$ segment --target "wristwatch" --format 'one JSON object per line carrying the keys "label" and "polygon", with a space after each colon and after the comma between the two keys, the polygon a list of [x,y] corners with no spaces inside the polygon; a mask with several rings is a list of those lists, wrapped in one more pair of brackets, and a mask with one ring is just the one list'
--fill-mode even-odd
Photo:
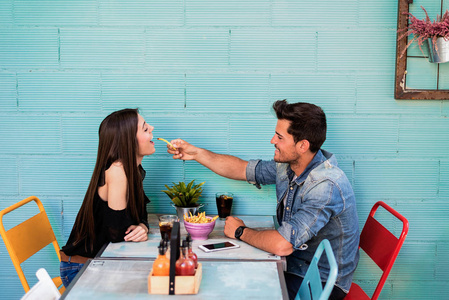
{"label": "wristwatch", "polygon": [[241,226],[237,228],[235,232],[235,238],[239,240],[241,240],[240,237],[241,237],[243,233],[245,228],[248,228],[245,226]]}

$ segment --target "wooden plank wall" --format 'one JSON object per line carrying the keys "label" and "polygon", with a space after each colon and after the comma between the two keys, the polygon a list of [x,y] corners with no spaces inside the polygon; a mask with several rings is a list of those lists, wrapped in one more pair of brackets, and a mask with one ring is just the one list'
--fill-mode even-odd
{"label": "wooden plank wall", "polygon": [[[104,0],[1,0],[0,6],[0,209],[30,195],[36,195],[43,201],[60,244],[65,244],[89,181],[96,157],[97,132],[100,121],[112,111],[127,107],[139,107],[147,122],[155,127],[154,136],[169,139],[181,137],[199,146],[245,158],[272,159],[273,147],[270,143],[276,120],[270,108],[274,100],[307,101],[322,106],[328,117],[328,138],[323,148],[336,154],[342,168],[351,180],[357,196],[360,226],[364,223],[370,207],[378,200],[383,200],[405,215],[410,221],[410,233],[382,294],[382,299],[447,299],[449,260],[449,118],[449,101],[397,101],[393,99],[396,41],[397,1],[331,0],[316,1],[270,0],[163,0],[108,1]],[[233,214],[274,214],[276,190],[271,185],[258,190],[245,183],[221,178],[193,162],[173,161],[165,151],[165,144],[156,142],[157,152],[142,163],[149,173],[143,185],[151,201],[149,212],[174,213],[169,200],[160,190],[173,181],[192,180],[205,181],[203,202],[208,213],[215,214],[214,193],[218,191],[232,191],[236,194]],[[0,288],[3,299],[16,299],[24,294],[3,243],[0,241]],[[355,280],[371,291],[374,287],[376,272],[366,259],[362,259]],[[44,265],[51,274],[58,274],[58,267],[48,252],[25,267],[28,276],[34,277],[35,268]],[[448,85],[449,64],[440,65],[440,86]],[[420,5],[433,7],[438,0],[414,1],[413,10],[418,11]],[[433,66],[421,59],[415,66],[433,74]],[[25,216],[26,212],[11,217],[8,226]],[[427,77],[412,77],[412,82],[427,82]],[[399,229],[398,224],[393,224],[396,233]]]}

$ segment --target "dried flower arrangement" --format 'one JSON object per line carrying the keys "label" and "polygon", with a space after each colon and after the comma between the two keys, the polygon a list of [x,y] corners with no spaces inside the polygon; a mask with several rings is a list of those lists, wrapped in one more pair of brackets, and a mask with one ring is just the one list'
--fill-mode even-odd
{"label": "dried flower arrangement", "polygon": [[449,10],[446,11],[441,18],[438,14],[436,20],[431,21],[426,10],[421,6],[424,11],[426,15],[425,19],[421,20],[417,18],[408,12],[402,13],[408,15],[407,19],[410,21],[408,27],[404,28],[398,30],[398,33],[405,32],[399,36],[398,40],[404,38],[413,34],[413,39],[409,41],[405,48],[402,52],[400,56],[401,58],[403,56],[410,45],[415,41],[417,41],[419,48],[423,52],[421,47],[426,40],[431,39],[435,45],[437,38],[441,37],[445,39],[443,40],[449,41]]}

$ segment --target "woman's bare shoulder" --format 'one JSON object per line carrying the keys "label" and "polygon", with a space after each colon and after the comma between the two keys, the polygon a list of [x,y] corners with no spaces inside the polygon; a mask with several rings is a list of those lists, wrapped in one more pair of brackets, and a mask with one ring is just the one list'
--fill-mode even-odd
{"label": "woman's bare shoulder", "polygon": [[126,208],[127,202],[127,189],[128,185],[126,176],[123,164],[118,161],[112,164],[106,172],[106,179],[107,199],[108,205],[111,209],[116,210],[121,210]]}
{"label": "woman's bare shoulder", "polygon": [[106,177],[106,183],[113,182],[122,181],[124,178],[126,181],[126,174],[124,168],[124,167],[121,161],[117,161],[111,164],[111,165],[105,173]]}

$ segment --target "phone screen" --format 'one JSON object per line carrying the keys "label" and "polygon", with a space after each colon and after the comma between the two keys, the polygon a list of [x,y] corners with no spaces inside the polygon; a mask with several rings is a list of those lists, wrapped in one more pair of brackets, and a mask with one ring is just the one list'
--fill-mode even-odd
{"label": "phone screen", "polygon": [[223,243],[210,244],[202,245],[206,248],[210,250],[220,249],[222,248],[231,247],[235,247],[235,245],[229,242],[221,242]]}

